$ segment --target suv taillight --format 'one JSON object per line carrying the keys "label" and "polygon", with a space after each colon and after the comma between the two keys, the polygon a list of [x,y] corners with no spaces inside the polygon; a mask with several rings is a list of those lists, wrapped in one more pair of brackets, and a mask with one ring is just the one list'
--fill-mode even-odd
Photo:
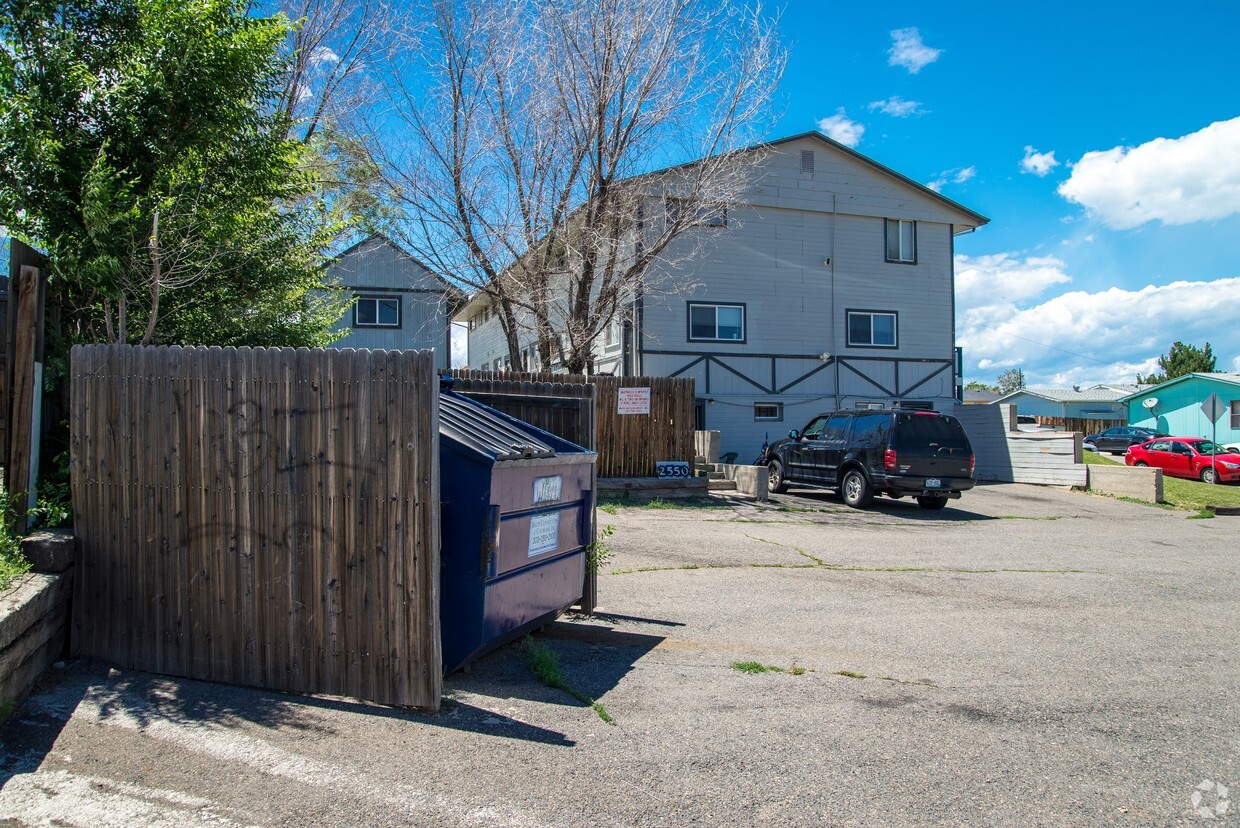
{"label": "suv taillight", "polygon": [[895,470],[897,467],[898,459],[896,450],[892,448],[887,448],[884,452],[884,468],[889,471]]}
{"label": "suv taillight", "polygon": [[975,455],[971,453],[969,461],[968,472],[970,477],[974,477],[975,467]]}

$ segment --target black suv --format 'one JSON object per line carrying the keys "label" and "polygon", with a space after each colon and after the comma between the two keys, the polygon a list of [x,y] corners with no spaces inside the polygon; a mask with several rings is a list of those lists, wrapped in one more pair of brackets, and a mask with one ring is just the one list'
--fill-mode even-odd
{"label": "black suv", "polygon": [[974,487],[974,456],[966,433],[956,418],[927,411],[893,410],[862,410],[827,413],[816,416],[800,431],[792,430],[787,438],[770,445],[764,459],[768,469],[770,491],[785,492],[790,485],[806,485],[839,491],[846,505],[856,508],[867,507],[876,493],[898,498],[911,494],[923,509],[942,509],[949,500]]}

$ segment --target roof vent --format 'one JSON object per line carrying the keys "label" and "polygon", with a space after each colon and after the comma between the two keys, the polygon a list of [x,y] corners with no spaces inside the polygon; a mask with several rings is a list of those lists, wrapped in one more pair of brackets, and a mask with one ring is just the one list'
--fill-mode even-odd
{"label": "roof vent", "polygon": [[814,154],[813,150],[801,150],[801,160],[800,164],[801,172],[810,174],[814,174]]}

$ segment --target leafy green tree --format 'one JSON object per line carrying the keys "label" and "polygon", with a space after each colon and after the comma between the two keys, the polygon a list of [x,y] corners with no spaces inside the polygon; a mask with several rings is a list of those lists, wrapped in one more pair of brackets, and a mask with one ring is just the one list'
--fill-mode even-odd
{"label": "leafy green tree", "polygon": [[251,17],[240,0],[27,0],[0,0],[0,225],[49,253],[49,301],[61,306],[70,341],[245,345],[312,345],[325,343],[348,298],[323,288],[319,252],[334,234],[314,198],[315,182],[303,165],[305,148],[292,139],[272,104],[283,79],[277,53],[288,29],[282,20]]}
{"label": "leafy green tree", "polygon": [[970,381],[964,386],[965,390],[989,392],[998,392],[1000,388],[996,385],[983,383],[978,381]]}
{"label": "leafy green tree", "polygon": [[1191,373],[1210,373],[1216,371],[1216,359],[1209,342],[1203,348],[1177,341],[1172,344],[1168,354],[1159,357],[1157,361],[1162,372],[1143,376],[1137,374],[1137,385],[1155,385]]}
{"label": "leafy green tree", "polygon": [[996,379],[996,383],[1001,394],[1007,394],[1020,389],[1026,387],[1026,381],[1022,370],[1018,368],[1011,368],[999,374]]}

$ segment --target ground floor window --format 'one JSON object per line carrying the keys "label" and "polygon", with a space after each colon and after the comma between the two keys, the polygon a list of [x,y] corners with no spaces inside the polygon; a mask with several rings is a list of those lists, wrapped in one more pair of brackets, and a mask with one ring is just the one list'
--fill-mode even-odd
{"label": "ground floor window", "polygon": [[1230,425],[1233,430],[1240,430],[1240,400],[1234,400],[1230,402]]}
{"label": "ground floor window", "polygon": [[783,421],[783,403],[776,403],[761,402],[754,404],[754,421]]}

